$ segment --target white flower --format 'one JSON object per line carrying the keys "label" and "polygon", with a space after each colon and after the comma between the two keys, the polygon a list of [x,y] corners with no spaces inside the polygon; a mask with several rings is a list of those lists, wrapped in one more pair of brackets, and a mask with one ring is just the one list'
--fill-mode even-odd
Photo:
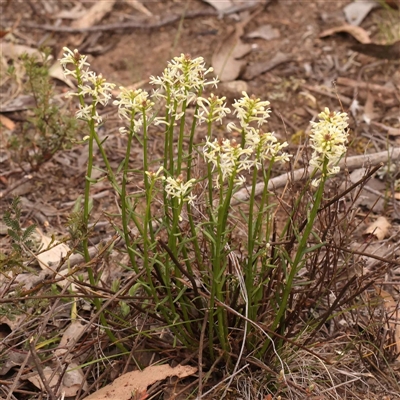
{"label": "white flower", "polygon": [[187,202],[192,205],[194,200],[197,196],[189,195],[195,181],[195,179],[191,179],[185,183],[183,179],[182,175],[181,175],[175,179],[171,177],[167,177],[166,180],[165,190],[169,198],[175,198],[178,200],[178,204],[181,204],[181,202]]}
{"label": "white flower", "polygon": [[[185,101],[187,106],[193,102],[206,85],[213,85],[216,87],[218,80],[214,79],[208,82],[205,76],[214,70],[211,68],[206,69],[203,57],[198,57],[193,59],[188,55],[181,54],[181,57],[176,57],[170,61],[161,76],[150,76],[150,83],[159,87],[153,93],[153,98],[163,98],[167,100],[167,107],[170,115],[178,119],[182,117],[180,107]],[[175,110],[180,113],[175,116]]]}
{"label": "white flower", "polygon": [[[71,75],[77,79],[76,70],[84,71],[84,67],[88,67],[91,65],[87,61],[87,56],[80,54],[77,49],[73,51],[66,47],[63,47],[64,52],[63,57],[59,61],[64,71],[64,76]],[[68,64],[73,64],[75,68],[73,70],[69,70],[67,67]]]}
{"label": "white flower", "polygon": [[[318,122],[311,122],[312,128],[310,138],[310,144],[314,151],[309,164],[317,169],[321,170],[325,161],[327,160],[327,175],[337,174],[341,169],[336,165],[339,161],[346,151],[346,147],[348,134],[348,118],[347,113],[331,112],[327,107],[325,110],[318,115],[320,119]],[[315,179],[312,184],[318,186],[320,179]]]}
{"label": "white flower", "polygon": [[197,103],[200,109],[199,115],[197,117],[200,124],[205,121],[209,123],[216,121],[222,123],[223,118],[229,113],[231,112],[229,108],[226,107],[226,97],[219,98],[212,93],[208,99],[201,97],[197,97]]}
{"label": "white flower", "polygon": [[[256,98],[253,94],[250,98],[244,90],[242,93],[243,97],[238,100],[235,100],[234,104],[231,106],[235,109],[234,114],[236,114],[242,128],[246,128],[252,122],[257,122],[258,127],[262,126],[268,118],[271,110],[267,107],[270,105],[270,101],[262,101],[258,98]],[[230,129],[234,128],[234,125],[231,125]]]}
{"label": "white flower", "polygon": [[84,96],[88,95],[91,96],[96,104],[99,103],[105,106],[112,97],[111,91],[115,86],[115,84],[106,82],[106,79],[103,78],[101,74],[97,75],[91,71],[86,71],[82,76],[83,83],[78,86],[80,90],[78,94]]}
{"label": "white flower", "polygon": [[118,100],[116,100],[112,103],[118,107],[118,111],[120,118],[124,118],[129,121],[136,117],[137,112],[141,114],[148,112],[154,106],[154,102],[148,99],[149,94],[141,89],[133,90],[122,87],[120,87],[120,92],[117,97]]}
{"label": "white flower", "polygon": [[95,120],[99,125],[102,121],[102,117],[98,114],[97,110],[93,104],[91,104],[83,106],[79,103],[78,110],[76,113],[76,118],[79,119],[86,121]]}
{"label": "white flower", "polygon": [[206,143],[203,149],[203,153],[206,160],[213,165],[213,170],[217,169],[218,175],[215,182],[218,189],[220,186],[220,177],[224,182],[234,174],[237,183],[243,183],[243,179],[237,179],[235,175],[243,170],[249,170],[253,164],[252,160],[250,158],[253,151],[251,148],[244,149],[234,140],[231,141],[228,139],[219,140],[215,139],[212,143],[207,137]]}
{"label": "white flower", "polygon": [[160,166],[156,172],[152,171],[145,171],[145,174],[152,180],[163,179],[161,178],[164,178],[159,176],[162,171],[164,170],[163,166]]}
{"label": "white flower", "polygon": [[285,162],[289,161],[291,155],[282,151],[288,146],[288,142],[279,143],[276,137],[271,132],[265,133],[258,129],[251,127],[247,127],[245,131],[245,146],[253,149],[254,157],[254,166],[259,170],[262,166],[264,161],[271,160]]}
{"label": "white flower", "polygon": [[[59,60],[64,70],[64,75],[71,75],[78,80],[78,92],[68,92],[66,97],[77,96],[88,96],[92,97],[92,105],[88,106],[84,106],[80,103],[76,116],[81,119],[88,121],[92,119],[101,124],[102,119],[94,108],[99,103],[105,106],[112,97],[111,91],[115,86],[115,84],[109,83],[103,78],[101,74],[97,75],[92,71],[84,67],[89,67],[90,65],[87,61],[87,56],[82,55],[76,50],[72,51],[66,47],[64,47],[64,51],[63,58]],[[68,67],[70,63],[75,67],[70,71]]]}

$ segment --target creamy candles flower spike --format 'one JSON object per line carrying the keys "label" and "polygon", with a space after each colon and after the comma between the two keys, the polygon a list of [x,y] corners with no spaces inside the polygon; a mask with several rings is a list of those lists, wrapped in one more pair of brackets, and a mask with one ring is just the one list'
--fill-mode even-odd
{"label": "creamy candles flower spike", "polygon": [[[269,160],[287,162],[291,156],[281,150],[289,145],[285,142],[280,144],[274,134],[270,132],[264,133],[260,128],[268,119],[270,114],[269,101],[263,101],[253,95],[249,97],[246,92],[242,92],[243,97],[233,103],[234,111],[239,121],[239,127],[234,122],[230,122],[226,127],[229,132],[235,131],[241,133],[244,137],[243,144],[245,149],[252,149],[253,153],[252,162],[254,167],[258,169],[262,168],[264,161]],[[253,122],[257,126],[251,126]]]}
{"label": "creamy candles flower spike", "polygon": [[222,124],[222,119],[232,111],[226,106],[226,97],[219,97],[212,94],[206,99],[202,97],[197,97],[197,103],[199,107],[199,113],[197,117],[200,125],[203,122],[211,123],[214,122],[218,122]]}
{"label": "creamy candles flower spike", "polygon": [[[64,46],[64,52],[63,57],[59,61],[63,69],[65,77],[69,75],[78,80],[78,92],[68,92],[65,96],[81,96],[81,99],[87,95],[92,97],[92,104],[88,105],[84,105],[82,99],[76,114],[77,118],[88,121],[93,120],[98,123],[103,122],[97,111],[96,106],[99,103],[105,106],[112,97],[111,91],[115,86],[115,84],[109,83],[101,75],[96,75],[94,72],[89,70],[90,65],[87,61],[87,56],[80,54],[77,49],[73,51]],[[71,64],[75,67],[71,70],[67,67]]]}
{"label": "creamy candles flower spike", "polygon": [[[269,117],[270,111],[268,107],[271,103],[268,101],[262,101],[258,98],[256,98],[253,94],[250,98],[247,93],[243,90],[242,95],[243,97],[238,100],[236,100],[232,106],[235,110],[234,112],[239,120],[241,127],[245,129],[252,122],[256,122],[259,127],[263,125]],[[230,128],[234,127],[232,124]]]}
{"label": "creamy candles flower spike", "polygon": [[218,174],[215,181],[217,189],[220,187],[220,178],[225,181],[235,174],[235,183],[239,185],[243,183],[243,178],[241,177],[237,178],[237,174],[243,170],[249,170],[253,164],[252,160],[250,158],[253,151],[251,148],[243,149],[235,140],[223,139],[211,141],[207,137],[206,143],[203,149],[203,154],[207,161],[213,165],[213,170],[217,170]]}
{"label": "creamy candles flower spike", "polygon": [[115,84],[106,82],[106,79],[103,78],[101,74],[97,75],[91,71],[87,71],[87,73],[81,75],[84,77],[83,82],[85,82],[78,86],[80,90],[79,94],[83,96],[90,95],[96,103],[101,103],[104,107],[112,97],[111,91],[113,90],[116,85]]}
{"label": "creamy candles flower spike", "polygon": [[[330,112],[329,108],[326,108],[317,116],[321,119],[317,122],[311,122],[312,128],[310,138],[310,144],[314,151],[309,164],[313,166],[317,169],[322,170],[324,162],[327,161],[327,175],[332,175],[339,172],[340,168],[337,164],[346,151],[346,147],[348,134],[348,118],[347,113],[334,112]],[[311,183],[315,186],[318,186],[320,179],[316,179]]]}
{"label": "creamy candles flower spike", "polygon": [[[153,93],[154,98],[162,98],[167,99],[167,106],[171,115],[178,110],[185,101],[187,106],[196,100],[198,95],[206,85],[210,85],[217,86],[218,80],[215,78],[208,82],[206,76],[214,70],[211,68],[206,69],[203,57],[198,57],[193,59],[188,55],[181,54],[180,58],[179,56],[170,61],[161,76],[150,76],[150,83],[159,87]],[[178,120],[183,114],[180,112],[174,117]]]}
{"label": "creamy candles flower spike", "polygon": [[[91,65],[87,61],[87,56],[80,54],[77,49],[73,51],[66,47],[63,48],[64,52],[63,57],[59,61],[64,71],[64,76],[70,75],[77,79],[78,79],[77,70],[84,71],[84,67],[88,67]],[[75,70],[69,70],[67,67],[68,64],[72,64],[75,66]]]}
{"label": "creamy candles flower spike", "polygon": [[195,181],[195,179],[191,179],[184,183],[182,175],[181,175],[175,179],[171,177],[165,178],[166,181],[165,190],[169,198],[175,198],[178,200],[178,204],[181,204],[181,202],[187,202],[192,205],[196,196],[189,194],[192,188]]}
{"label": "creamy candles flower spike", "polygon": [[125,88],[121,86],[120,88],[120,92],[117,97],[117,99],[112,103],[118,107],[118,113],[120,118],[124,118],[130,121],[135,118],[136,114],[140,113],[141,114],[146,113],[151,110],[155,103],[148,98],[149,96],[147,92],[141,89],[133,90]]}
{"label": "creamy candles flower spike", "polygon": [[157,171],[145,171],[145,174],[153,181],[155,181],[159,179],[163,179],[165,177],[161,176],[160,177],[160,173],[164,170],[163,166],[160,166]]}
{"label": "creamy candles flower spike", "polygon": [[263,167],[263,162],[269,160],[288,162],[291,156],[282,150],[288,146],[288,142],[279,143],[274,134],[270,132],[264,133],[262,130],[251,127],[247,127],[245,130],[245,147],[253,149],[254,159],[254,164],[255,168],[259,169]]}

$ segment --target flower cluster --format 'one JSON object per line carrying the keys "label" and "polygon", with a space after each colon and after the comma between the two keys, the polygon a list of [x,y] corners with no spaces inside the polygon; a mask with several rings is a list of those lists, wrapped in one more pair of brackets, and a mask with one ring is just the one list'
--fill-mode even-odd
{"label": "flower cluster", "polygon": [[[112,97],[111,91],[115,86],[115,84],[109,83],[100,75],[96,75],[94,72],[89,70],[90,65],[87,61],[87,56],[82,55],[76,50],[73,51],[66,47],[63,47],[64,52],[63,57],[59,60],[64,72],[64,76],[73,76],[78,82],[78,92],[68,92],[66,96],[79,96],[82,98],[87,95],[92,97],[92,104],[84,106],[83,99],[79,105],[79,108],[76,114],[77,118],[88,121],[93,120],[98,123],[102,123],[102,119],[99,115],[96,108],[97,104],[99,103],[105,106]],[[72,64],[74,68],[69,70],[68,66]]]}
{"label": "flower cluster", "polygon": [[200,108],[199,114],[197,116],[199,124],[203,122],[211,123],[216,121],[222,124],[222,119],[232,111],[226,106],[226,97],[219,97],[212,94],[207,99],[202,97],[197,97],[197,103]]}
{"label": "flower cluster", "polygon": [[[253,94],[250,98],[247,93],[243,90],[242,96],[239,100],[235,100],[234,104],[231,106],[235,109],[234,113],[237,117],[239,121],[241,128],[244,129],[248,128],[251,123],[256,122],[259,128],[266,122],[268,118],[271,110],[267,107],[270,105],[270,101],[262,101],[258,98],[256,98]],[[228,125],[228,130],[235,130],[240,131],[233,122]]]}
{"label": "flower cluster", "polygon": [[179,119],[183,116],[183,112],[179,111],[185,102],[187,106],[196,99],[198,95],[206,85],[212,85],[216,86],[219,81],[215,78],[208,82],[205,76],[214,70],[211,68],[206,69],[203,57],[198,57],[193,59],[188,55],[181,54],[181,57],[176,57],[168,63],[161,77],[150,76],[150,83],[158,86],[153,95],[156,98],[163,98],[167,100],[167,106],[170,116],[174,115],[175,119]]}
{"label": "flower cluster", "polygon": [[165,190],[169,198],[177,198],[179,205],[183,202],[187,202],[192,205],[196,197],[195,195],[190,194],[192,188],[195,181],[195,179],[191,179],[185,183],[182,176],[181,175],[175,179],[171,177],[167,177],[166,180]]}
{"label": "flower cluster", "polygon": [[221,180],[224,181],[233,176],[233,175],[238,178],[234,182],[239,185],[244,183],[244,178],[237,175],[243,170],[249,170],[254,162],[250,158],[253,151],[251,148],[242,148],[235,140],[223,139],[211,141],[207,138],[206,143],[203,149],[203,153],[206,160],[213,165],[213,170],[217,169],[218,173],[216,180],[216,188],[220,187]]}
{"label": "flower cluster", "polygon": [[[149,116],[149,112],[155,104],[148,98],[149,96],[147,92],[140,89],[134,90],[120,87],[120,92],[117,97],[117,99],[112,103],[118,107],[118,113],[120,118],[128,120],[132,124],[134,124],[133,131],[137,132],[143,124],[143,119],[144,115]],[[126,127],[122,127],[119,129],[121,133],[126,133]],[[138,113],[140,115],[137,117]]]}
{"label": "flower cluster", "polygon": [[245,147],[251,149],[254,155],[253,159],[255,169],[259,169],[262,168],[264,162],[268,160],[288,162],[291,156],[282,150],[288,146],[288,142],[279,143],[278,140],[273,133],[269,132],[266,133],[259,129],[248,127],[245,134]]}
{"label": "flower cluster", "polygon": [[[309,164],[319,170],[322,170],[324,163],[327,162],[327,175],[337,174],[341,168],[337,164],[346,151],[346,146],[348,134],[348,118],[347,113],[331,112],[327,107],[326,109],[317,116],[321,119],[317,122],[311,122],[312,128],[312,132],[310,136],[310,144],[314,151]],[[321,179],[315,179],[312,184],[317,187]]]}
{"label": "flower cluster", "polygon": [[165,177],[160,177],[160,174],[163,170],[164,169],[163,166],[160,166],[157,171],[145,171],[145,174],[153,181],[155,181],[159,179],[163,179]]}
{"label": "flower cluster", "polygon": [[[233,131],[240,132],[242,136],[242,141],[241,145],[227,139],[210,141],[208,138],[203,150],[204,156],[207,161],[213,164],[213,169],[217,168],[221,175],[222,181],[224,181],[234,173],[236,174],[243,170],[248,170],[253,167],[260,169],[266,160],[287,162],[290,156],[282,150],[289,145],[285,142],[280,144],[273,133],[264,133],[260,128],[268,119],[270,112],[268,101],[262,101],[254,96],[249,97],[246,92],[242,92],[243,97],[235,101],[233,106],[235,109],[234,113],[238,118],[240,127],[236,126],[234,122],[228,123],[227,128],[229,132]],[[201,121],[222,121],[229,109],[225,107],[224,98],[220,99],[212,95],[208,100],[201,98],[198,99],[198,103],[202,110],[199,119]],[[238,185],[243,182],[245,178],[240,177],[235,181]],[[219,187],[221,179],[217,177],[217,186]],[[257,126],[250,126],[253,122]]]}

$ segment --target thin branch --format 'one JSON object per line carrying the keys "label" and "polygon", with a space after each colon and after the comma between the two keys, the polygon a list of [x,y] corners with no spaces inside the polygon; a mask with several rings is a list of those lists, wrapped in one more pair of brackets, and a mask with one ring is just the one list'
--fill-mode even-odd
{"label": "thin branch", "polygon": [[[348,170],[352,170],[363,167],[365,165],[376,165],[384,162],[390,159],[392,163],[400,159],[400,147],[395,147],[389,150],[377,153],[358,156],[349,157],[340,161],[339,166]],[[285,186],[288,181],[297,182],[310,176],[314,169],[312,166],[307,168],[303,168],[283,174],[277,177],[270,179],[268,183],[268,189],[274,189]],[[252,188],[246,187],[236,193],[232,202],[231,205],[235,205],[249,200],[250,190]],[[264,189],[264,182],[261,182],[256,185],[255,195],[260,195]]]}
{"label": "thin branch", "polygon": [[[157,29],[164,26],[172,24],[182,19],[182,15],[171,15],[157,22],[135,21],[131,21],[122,23],[106,24],[82,28],[76,28],[64,26],[57,26],[46,24],[39,24],[28,22],[23,24],[23,26],[30,28],[48,31],[57,32],[79,33],[90,32],[100,32],[122,30],[142,29],[146,30]],[[211,16],[221,16],[236,13],[250,9],[260,4],[259,2],[249,2],[244,5],[230,7],[230,8],[221,12],[211,9],[189,12],[184,15],[184,19],[193,19],[198,17]],[[264,4],[268,3],[270,1],[268,0]]]}

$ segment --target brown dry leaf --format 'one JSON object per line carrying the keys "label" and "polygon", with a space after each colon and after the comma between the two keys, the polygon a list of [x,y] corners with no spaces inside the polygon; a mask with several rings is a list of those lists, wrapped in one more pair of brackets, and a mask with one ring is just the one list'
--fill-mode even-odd
{"label": "brown dry leaf", "polygon": [[60,63],[59,62],[55,62],[49,69],[49,76],[53,78],[57,79],[67,84],[70,88],[75,89],[75,85],[73,83],[69,78],[65,77],[63,70]]}
{"label": "brown dry leaf", "polygon": [[116,0],[109,0],[105,1],[101,1],[95,2],[93,6],[85,12],[84,16],[79,19],[74,21],[71,25],[71,27],[81,29],[90,27],[96,24],[102,20],[104,16],[110,12],[115,4]]}
{"label": "brown dry leaf", "polygon": [[229,27],[227,34],[219,44],[216,49],[212,57],[212,64],[215,73],[221,82],[228,81],[232,81],[237,79],[244,68],[246,62],[239,59],[251,51],[251,45],[243,43],[240,39],[244,32],[244,28],[250,18],[247,18],[235,27]]}
{"label": "brown dry leaf", "polygon": [[61,393],[64,393],[65,397],[75,397],[80,389],[87,390],[88,386],[87,382],[86,382],[84,374],[79,366],[75,363],[71,363],[68,365],[68,369],[64,375],[62,382],[61,389],[60,388]]}
{"label": "brown dry leaf", "polygon": [[198,370],[194,367],[178,365],[174,368],[168,365],[158,365],[156,366],[150,366],[141,371],[135,371],[127,373],[116,379],[115,379],[113,383],[102,388],[96,392],[85,398],[85,400],[130,400],[132,396],[140,393],[145,395],[148,386],[172,376],[176,376],[182,378],[192,375]]}
{"label": "brown dry leaf", "polygon": [[15,368],[23,364],[26,358],[26,353],[22,352],[18,349],[16,350],[10,350],[2,354],[6,354],[5,359],[1,364],[0,367],[0,376],[4,376],[5,375],[13,368]]}
{"label": "brown dry leaf", "polygon": [[[388,322],[388,327],[394,332],[394,336],[397,352],[400,354],[400,303],[394,299],[390,293],[380,288],[374,287],[377,293],[383,300],[387,318]],[[400,355],[397,358],[397,360],[400,360]]]}
{"label": "brown dry leaf", "polygon": [[[46,366],[42,371],[45,378],[48,382],[50,388],[52,388],[56,386],[60,376],[59,375],[58,373],[54,374],[54,375],[50,382],[49,380],[53,374],[53,370],[50,367]],[[28,377],[27,378],[36,388],[40,389],[43,393],[45,392],[45,388],[43,383],[38,373],[35,374]]]}
{"label": "brown dry leaf", "polygon": [[7,117],[3,115],[0,115],[0,124],[11,131],[13,131],[15,128],[15,124],[12,120]]}
{"label": "brown dry leaf", "polygon": [[318,36],[322,38],[333,35],[333,34],[338,33],[346,32],[350,34],[357,40],[361,43],[366,44],[371,43],[371,40],[367,31],[360,27],[348,24],[346,24],[334,28],[328,29],[322,32],[322,33]]}
{"label": "brown dry leaf", "polygon": [[1,51],[1,55],[7,58],[15,59],[19,57],[25,53],[32,57],[34,57],[41,61],[45,58],[44,54],[37,49],[29,47],[24,45],[20,45],[9,42],[2,41],[0,49]]}
{"label": "brown dry leaf", "polygon": [[44,235],[39,229],[36,229],[36,239],[38,239],[41,250],[40,254],[37,255],[37,259],[39,262],[40,266],[43,270],[52,269],[59,263],[61,259],[67,255],[70,250],[68,246],[53,239],[49,237]]}
{"label": "brown dry leaf", "polygon": [[389,229],[391,226],[390,222],[384,217],[381,216],[376,219],[376,221],[369,225],[367,229],[365,230],[364,235],[370,235],[374,236],[379,240],[383,240],[388,234]]}
{"label": "brown dry leaf", "polygon": [[79,338],[82,333],[85,329],[85,326],[79,321],[76,320],[71,322],[71,323],[65,331],[61,339],[57,349],[56,348],[54,352],[57,356],[61,356],[63,355],[67,352],[69,351],[68,346],[72,339],[74,339],[74,341]]}
{"label": "brown dry leaf", "polygon": [[265,25],[260,26],[255,30],[246,35],[247,38],[260,38],[268,41],[274,39],[279,38],[280,36],[280,32],[278,29],[274,28],[269,23]]}
{"label": "brown dry leaf", "polygon": [[[87,390],[88,385],[85,379],[82,371],[76,363],[70,363],[67,370],[64,375],[62,379],[60,390],[64,395],[66,397],[73,397],[77,394],[80,389]],[[60,373],[56,372],[49,383],[49,380],[53,373],[53,370],[47,366],[43,369],[43,373],[48,382],[50,388],[54,388],[57,384],[60,378]],[[31,383],[43,392],[45,392],[45,388],[39,375],[36,373],[26,378],[31,382]]]}
{"label": "brown dry leaf", "polygon": [[245,72],[243,75],[243,79],[247,80],[251,80],[261,74],[270,70],[283,63],[290,61],[291,57],[289,55],[279,52],[271,59],[267,59],[266,61],[260,62],[255,63],[247,67]]}

